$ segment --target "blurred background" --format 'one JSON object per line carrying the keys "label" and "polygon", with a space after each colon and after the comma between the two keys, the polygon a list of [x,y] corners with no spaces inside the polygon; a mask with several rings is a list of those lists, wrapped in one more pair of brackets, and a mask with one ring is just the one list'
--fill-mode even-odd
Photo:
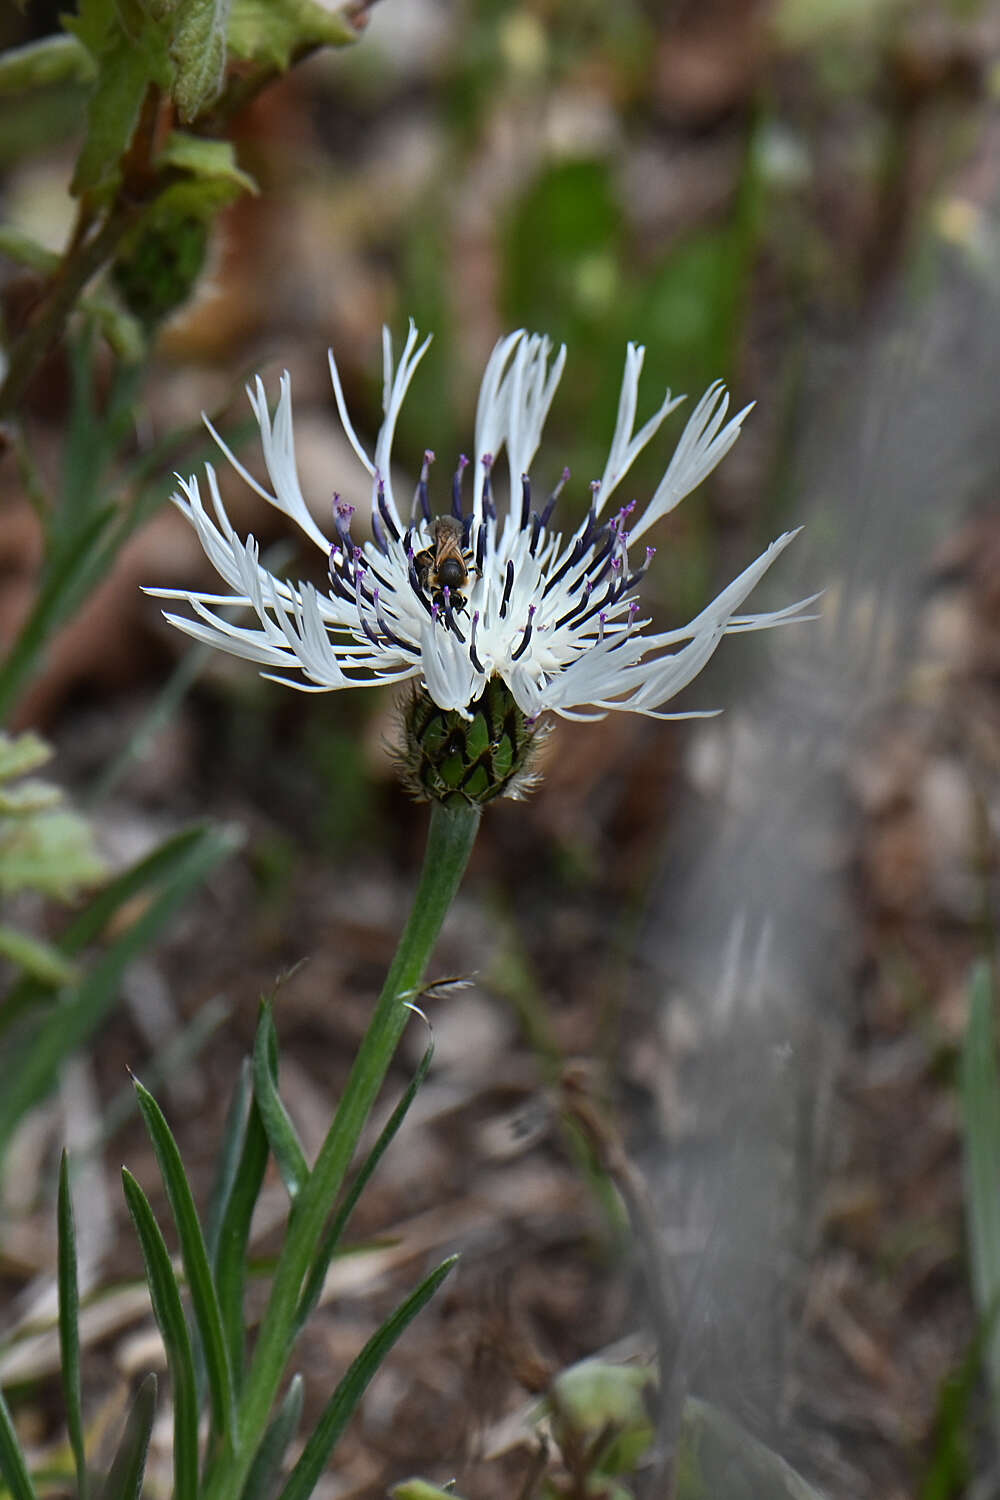
{"label": "blurred background", "polygon": [[[678,1358],[688,1388],[720,1404],[830,1495],[889,1500],[997,1493],[965,1241],[958,1058],[966,1025],[968,970],[995,939],[1000,731],[1000,151],[1000,7],[946,0],[380,0],[356,47],[317,52],[260,95],[235,121],[238,162],[260,185],[219,216],[192,299],[164,322],[110,434],[120,366],[98,333],[56,349],[24,403],[32,462],[16,441],[0,459],[0,643],[13,643],[35,595],[41,557],[34,491],[83,468],[112,494],[127,489],[146,517],[21,688],[11,721],[52,741],[51,774],[93,818],[100,855],[114,871],[199,821],[226,830],[227,854],[124,972],[48,1095],[12,1122],[3,1149],[0,1264],[6,1319],[0,1378],[26,1385],[38,1443],[56,1439],[51,1348],[31,1336],[54,1251],[52,1191],[58,1148],[68,1138],[89,1174],[78,1210],[91,1281],[116,1289],[86,1351],[96,1420],[111,1422],[131,1378],[158,1358],[116,1180],[120,1160],[151,1184],[153,1156],[129,1104],[126,1064],[159,1089],[197,1183],[206,1191],[227,1099],[254,1032],[258,997],[276,987],[284,1092],[309,1150],[320,1141],[407,911],[427,816],[399,791],[386,747],[397,731],[390,692],[299,696],[260,679],[249,664],[190,650],[140,585],[212,586],[196,537],[166,503],[173,469],[191,473],[209,454],[197,417],[205,409],[259,473],[244,380],[291,371],[301,484],[322,526],[334,489],[363,503],[366,486],[336,421],[325,356],[334,347],[357,430],[370,444],[381,416],[381,325],[402,336],[409,316],[435,337],[403,410],[395,453],[404,481],[431,446],[443,472],[471,442],[479,375],[497,337],[521,325],[568,343],[570,357],[534,472],[546,486],[568,465],[565,517],[583,515],[612,433],[626,341],[646,344],[645,408],[722,376],[753,414],[720,470],[661,527],[644,597],[664,627],[688,619],[782,529],[804,524],[755,608],[824,589],[820,620],[766,638],[733,638],[675,707],[727,709],[702,725],[666,725],[624,715],[589,725],[557,723],[533,799],[491,808],[435,968],[473,983],[428,1005],[438,1045],[433,1073],[358,1214],[357,1236],[378,1252],[347,1259],[336,1310],[309,1327],[303,1358],[314,1403],[428,1257],[460,1247],[462,1266],[375,1382],[323,1493],[373,1496],[416,1468],[479,1498],[516,1493],[527,1450],[502,1424],[525,1400],[525,1361],[553,1369],[651,1330],[645,1287],[606,1185],[582,1169],[561,1119],[559,1076],[582,1062],[646,1184],[666,1257],[689,1310]],[[1,215],[53,250],[69,237],[81,86],[66,84],[0,100]],[[227,474],[229,514],[296,577],[303,564],[283,519]],[[652,493],[683,424],[679,412],[632,469],[630,497]],[[1,43],[20,44],[55,28],[57,6],[31,4],[0,19]],[[44,936],[66,919],[32,897],[18,918]],[[2,296],[13,319],[26,273],[11,261]],[[262,1257],[274,1247],[265,1213],[255,1236]]]}

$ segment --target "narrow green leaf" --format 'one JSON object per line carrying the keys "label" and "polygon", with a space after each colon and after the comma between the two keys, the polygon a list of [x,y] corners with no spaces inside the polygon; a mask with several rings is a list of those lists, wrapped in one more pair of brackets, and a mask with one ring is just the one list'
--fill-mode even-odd
{"label": "narrow green leaf", "polygon": [[269,1500],[274,1481],[279,1473],[288,1447],[298,1431],[303,1405],[304,1385],[301,1375],[295,1374],[275,1417],[269,1426],[255,1457],[240,1500]]}
{"label": "narrow green leaf", "polygon": [[252,1215],[263,1181],[269,1153],[267,1137],[256,1102],[251,1100],[240,1160],[221,1221],[215,1258],[215,1277],[235,1386],[240,1389],[245,1365],[245,1324],[243,1303],[246,1272],[246,1256]]}
{"label": "narrow green leaf", "polygon": [[206,1244],[210,1259],[214,1266],[217,1253],[222,1223],[233,1191],[247,1130],[249,1110],[252,1098],[252,1066],[249,1059],[244,1059],[227,1113],[217,1160],[215,1178],[210,1199],[206,1228]]}
{"label": "narrow green leaf", "polygon": [[430,1274],[377,1331],[367,1343],[336,1388],[302,1454],[280,1494],[279,1500],[308,1500],[320,1477],[329,1457],[371,1380],[393,1345],[434,1294],[459,1258],[453,1255]]}
{"label": "narrow green leaf", "polygon": [[171,1375],[174,1412],[174,1500],[196,1500],[198,1488],[198,1409],[193,1354],[177,1281],[161,1231],[146,1197],[135,1178],[123,1167],[122,1174],[126,1201],[140,1241],[153,1310],[163,1338]]}
{"label": "narrow green leaf", "polygon": [[136,1078],[134,1084],[139,1104],[152,1140],[177,1230],[196,1323],[201,1340],[211,1397],[214,1425],[217,1432],[227,1435],[233,1431],[235,1419],[232,1382],[223,1324],[204,1239],[191,1191],[176,1142],[155,1099]]}
{"label": "narrow green leaf", "polygon": [[[64,1060],[87,1042],[113,1007],[124,970],[137,954],[144,952],[190,894],[238,844],[238,838],[229,829],[201,829],[157,868],[163,885],[149,905],[92,966],[78,986],[64,993],[61,1003],[47,1014],[15,1067],[9,1069],[0,1098],[0,1153],[23,1114],[52,1087]],[[19,985],[3,1010],[0,1030],[17,1014],[16,997],[25,993]],[[78,925],[87,925],[95,907],[107,910],[106,890]],[[62,951],[72,950],[72,943],[63,939]]]}
{"label": "narrow green leaf", "polygon": [[19,1442],[11,1415],[2,1391],[0,1391],[0,1472],[11,1494],[12,1500],[37,1500],[24,1455]]}
{"label": "narrow green leaf", "polygon": [[[993,983],[989,966],[982,962],[975,967],[970,980],[969,1016],[960,1065],[960,1089],[964,1138],[965,1201],[973,1293],[977,1310],[982,1320],[994,1316],[1000,1297],[1000,1122],[1000,1082],[996,1054]],[[1000,1334],[995,1331],[987,1346],[986,1361],[993,1398],[994,1430],[1000,1435]]]}
{"label": "narrow green leaf", "polygon": [[157,1392],[157,1377],[151,1372],[145,1376],[139,1387],[127,1421],[124,1433],[101,1492],[101,1500],[140,1500],[143,1479],[150,1436],[155,1415]]}
{"label": "narrow green leaf", "polygon": [[308,1180],[309,1168],[297,1133],[277,1090],[278,1055],[276,1034],[270,1003],[263,1002],[255,1042],[253,1060],[254,1093],[269,1143],[290,1198],[294,1201]]}
{"label": "narrow green leaf", "polygon": [[75,1224],[70,1190],[68,1154],[64,1149],[60,1160],[57,1215],[58,1235],[57,1269],[58,1289],[58,1317],[60,1348],[60,1368],[69,1439],[75,1462],[79,1500],[86,1500],[88,1488],[82,1413],[79,1328],[79,1302]]}
{"label": "narrow green leaf", "polygon": [[416,1071],[407,1088],[354,1179],[340,1207],[324,1234],[322,1242],[309,1272],[296,1316],[296,1329],[301,1330],[319,1300],[328,1269],[355,1207],[389,1145],[399,1129],[418,1091],[425,1079],[433,1057],[434,1048],[432,1043],[427,1048]]}

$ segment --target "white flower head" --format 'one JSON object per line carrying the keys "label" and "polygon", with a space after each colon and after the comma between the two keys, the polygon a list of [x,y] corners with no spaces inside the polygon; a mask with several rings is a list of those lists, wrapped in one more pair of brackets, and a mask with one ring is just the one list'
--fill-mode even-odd
{"label": "white flower head", "polygon": [[[588,516],[566,536],[552,523],[567,470],[543,505],[535,504],[529,473],[566,357],[543,336],[514,332],[496,344],[480,388],[473,459],[459,458],[446,506],[432,500],[432,452],[426,452],[412,507],[399,505],[391,480],[392,441],[402,402],[426,347],[412,323],[398,365],[385,332],[383,422],[371,456],[350,423],[335,360],[329,355],[335,397],[346,436],[371,479],[370,540],[352,535],[353,509],[335,497],[332,536],[319,528],[301,492],[295,460],[289,376],[284,374],[273,418],[259,376],[248,395],[258,422],[270,490],[258,484],[211,428],[225,457],[260,496],[292,518],[328,560],[329,588],[278,579],[261,564],[255,538],[240,539],[226,514],[213,467],[206,464],[207,507],[196,477],[180,479],[174,501],[193,526],[227,591],[220,593],[150,588],[150,594],[185,600],[194,616],[166,613],[166,619],[196,639],[260,664],[268,677],[311,692],[418,678],[439,708],[468,718],[492,677],[501,677],[529,723],[548,710],[567,718],[601,717],[611,709],[668,717],[661,707],[701,671],[725,634],[766,628],[802,617],[811,599],[768,613],[739,613],[742,603],[796,533],[784,533],[691,622],[668,632],[651,631],[636,592],[655,549],[633,547],[639,537],[703,481],[736,441],[748,407],[727,418],[729,397],[720,383],[713,384],[693,410],[659,484],[641,514],[633,501],[614,510],[609,503],[638,456],[682,398],[665,397],[657,411],[635,430],[643,347],[628,345],[615,429],[602,478],[594,484]],[[241,606],[255,617],[249,624],[230,620],[227,606]],[[498,483],[503,458],[508,482]]]}

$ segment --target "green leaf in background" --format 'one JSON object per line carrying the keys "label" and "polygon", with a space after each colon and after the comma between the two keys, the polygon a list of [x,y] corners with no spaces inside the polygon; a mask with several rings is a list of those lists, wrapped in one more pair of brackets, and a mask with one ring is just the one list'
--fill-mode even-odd
{"label": "green leaf in background", "polygon": [[411,1478],[390,1487],[389,1494],[393,1500],[462,1500],[461,1496],[452,1489],[443,1489],[420,1478]]}
{"label": "green leaf in background", "polygon": [[289,1196],[294,1202],[308,1180],[309,1172],[307,1161],[296,1131],[277,1090],[278,1051],[276,1035],[270,1003],[263,1002],[256,1036],[253,1061],[254,1093],[270,1146]]}
{"label": "green leaf in background", "polygon": [[[0,225],[0,254],[14,262],[44,275],[50,275],[59,264],[59,255],[33,239],[26,233],[11,225]],[[2,87],[2,70],[3,58],[0,54],[0,87]]]}
{"label": "green leaf in background", "polygon": [[192,1194],[177,1145],[157,1102],[136,1078],[135,1090],[155,1151],[180,1241],[182,1258],[207,1371],[215,1432],[228,1435],[234,1428],[234,1406],[231,1374],[221,1315],[213,1281],[206,1247]]}
{"label": "green leaf in background", "polygon": [[137,7],[128,9],[127,24],[120,7],[105,0],[81,0],[78,15],[65,17],[66,28],[89,50],[97,66],[97,74],[88,103],[86,136],[69,190],[76,196],[109,187],[117,175],[120,161],[132,137],[147,89],[152,83],[166,89],[170,83],[172,70],[168,50],[168,31],[160,21]]}
{"label": "green leaf in background", "polygon": [[279,1473],[287,1450],[296,1435],[301,1418],[304,1394],[304,1383],[300,1374],[295,1374],[275,1417],[269,1425],[263,1441],[256,1454],[240,1500],[270,1500],[274,1483]]}
{"label": "green leaf in background", "polygon": [[286,70],[294,55],[320,45],[344,46],[356,40],[357,32],[337,10],[327,8],[316,0],[233,0],[228,29],[229,48],[242,59],[271,65],[281,71]]}
{"label": "green leaf in background", "polygon": [[654,1424],[644,1398],[645,1392],[656,1379],[648,1368],[592,1359],[583,1361],[561,1372],[538,1410],[549,1417],[556,1442],[565,1450],[572,1444],[576,1449],[604,1441],[594,1460],[594,1468],[604,1474],[622,1475],[632,1472],[653,1440]]}
{"label": "green leaf in background", "polygon": [[0,956],[17,965],[24,974],[50,988],[59,987],[73,982],[77,976],[77,969],[67,962],[54,946],[0,923]]}
{"label": "green leaf in background", "polygon": [[157,157],[158,164],[171,166],[189,173],[196,178],[230,186],[233,197],[244,191],[256,194],[259,190],[255,180],[238,166],[233,145],[230,141],[209,139],[181,131],[173,131],[166,139]]}
{"label": "green leaf in background", "polygon": [[58,1234],[57,1272],[58,1288],[58,1317],[60,1352],[60,1370],[69,1439],[75,1462],[78,1500],[87,1500],[88,1484],[83,1431],[79,1331],[79,1300],[75,1225],[69,1182],[69,1165],[67,1152],[63,1150],[60,1161],[57,1212]]}
{"label": "green leaf in background", "polygon": [[329,1457],[372,1378],[397,1340],[434,1294],[459,1258],[453,1255],[430,1274],[377,1331],[366,1344],[336,1388],[291,1475],[280,1493],[279,1500],[308,1500],[320,1477]]}
{"label": "green leaf in background", "polygon": [[0,732],[0,784],[22,776],[48,762],[53,754],[52,748],[38,734],[28,731],[15,738]]}
{"label": "green leaf in background", "polygon": [[[106,866],[97,853],[90,824],[80,815],[57,806],[63,792],[53,784],[37,780],[8,783],[48,759],[51,751],[39,737],[29,733],[13,739],[0,731],[0,895],[31,889],[61,900],[72,900],[83,890],[98,883],[107,875]],[[15,956],[7,945],[8,956]],[[41,949],[35,959],[41,961]]]}
{"label": "green leaf in background", "polygon": [[[46,1013],[17,1056],[6,1065],[4,1090],[0,1091],[0,1155],[23,1114],[52,1088],[64,1061],[93,1035],[115,1003],[125,968],[139,954],[145,952],[190,894],[239,845],[239,836],[233,830],[209,828],[194,829],[172,839],[102,892],[59,941],[60,952],[73,954],[99,934],[109,919],[140,890],[150,894],[146,907],[91,966],[81,982],[63,992],[57,1005]],[[30,979],[14,988],[0,1013],[0,1029],[11,1024],[47,993]]]}
{"label": "green leaf in background", "polygon": [[223,85],[226,63],[226,28],[229,10],[229,0],[181,0],[175,14],[170,56],[175,68],[175,75],[172,92],[182,120],[188,123],[217,98]]}
{"label": "green leaf in background", "polygon": [[0,96],[21,94],[31,89],[70,82],[92,82],[96,71],[93,56],[75,35],[57,34],[23,46],[10,49],[0,54]]}
{"label": "green leaf in background", "polygon": [[157,1377],[150,1372],[140,1384],[126,1424],[126,1428],[102,1490],[100,1500],[140,1500],[149,1441],[155,1414],[157,1391]]}
{"label": "green leaf in background", "polygon": [[171,1375],[174,1415],[174,1500],[196,1500],[198,1489],[198,1413],[197,1390],[192,1349],[177,1282],[162,1234],[146,1197],[135,1178],[123,1167],[122,1175],[126,1201],[139,1237],[154,1314],[162,1335]]}
{"label": "green leaf in background", "polygon": [[1,1391],[0,1394],[0,1474],[10,1492],[11,1500],[37,1500],[24,1455],[20,1445],[9,1409]]}
{"label": "green leaf in background", "polygon": [[997,1062],[994,1010],[994,985],[990,966],[983,961],[973,969],[969,989],[969,1017],[960,1061],[960,1097],[964,1143],[965,1205],[973,1297],[981,1320],[995,1323],[985,1352],[992,1396],[994,1433],[1000,1438],[1000,1331],[995,1327],[1000,1298],[1000,1075]]}
{"label": "green leaf in background", "polygon": [[[96,853],[92,831],[85,819],[70,811],[50,810],[37,815],[0,823],[0,890],[4,893],[32,889],[61,900],[71,900],[82,890],[99,882],[107,873],[105,864]],[[0,807],[0,818],[6,811]]]}

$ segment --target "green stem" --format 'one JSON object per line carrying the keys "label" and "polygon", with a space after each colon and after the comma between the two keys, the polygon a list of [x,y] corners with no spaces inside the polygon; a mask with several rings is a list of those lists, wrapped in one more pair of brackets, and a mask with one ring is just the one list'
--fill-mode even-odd
{"label": "green stem", "polygon": [[359,1139],[411,1013],[405,1000],[417,989],[466,866],[479,825],[479,807],[433,803],[424,863],[412,910],[371,1021],[356,1058],[335,1117],[305,1187],[298,1198],[275,1275],[238,1414],[239,1448],[219,1456],[203,1500],[238,1500],[266,1425],[288,1361],[302,1285],[321,1241],[322,1232],[350,1166]]}

